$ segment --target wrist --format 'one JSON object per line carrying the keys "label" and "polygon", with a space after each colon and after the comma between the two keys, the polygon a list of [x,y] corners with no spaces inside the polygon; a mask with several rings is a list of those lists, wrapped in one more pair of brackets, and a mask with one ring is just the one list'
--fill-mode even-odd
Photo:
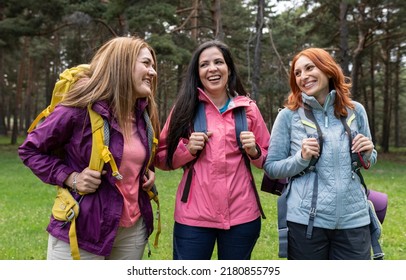
{"label": "wrist", "polygon": [[257,144],[255,148],[255,152],[256,152],[254,156],[250,155],[250,157],[253,161],[254,160],[258,159],[261,155],[261,150],[258,145]]}
{"label": "wrist", "polygon": [[79,174],[80,173],[75,172],[73,176],[72,186],[71,187],[74,192],[77,193],[77,178]]}

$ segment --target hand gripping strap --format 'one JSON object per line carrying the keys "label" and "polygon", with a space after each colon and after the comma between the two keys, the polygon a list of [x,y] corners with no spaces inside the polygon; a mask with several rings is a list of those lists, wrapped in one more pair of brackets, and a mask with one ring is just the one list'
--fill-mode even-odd
{"label": "hand gripping strap", "polygon": [[[194,131],[197,132],[202,132],[207,133],[207,126],[205,110],[205,106],[203,102],[199,102],[197,106],[196,113],[193,124],[194,126]],[[188,168],[187,173],[188,171],[187,177],[181,199],[182,202],[186,203],[189,195],[193,172],[194,172],[193,167],[194,163],[197,161],[199,154],[200,156],[200,151],[196,155],[195,159],[192,160],[188,166]]]}
{"label": "hand gripping strap", "polygon": [[255,179],[252,172],[250,160],[248,156],[242,146],[242,144],[240,140],[240,135],[242,131],[247,131],[248,129],[247,119],[246,114],[245,107],[238,107],[234,109],[233,110],[233,111],[235,122],[236,138],[240,152],[242,153],[245,164],[250,174],[251,179],[251,183],[260,212],[263,219],[267,219],[266,218],[260,199],[256,186],[255,181]]}

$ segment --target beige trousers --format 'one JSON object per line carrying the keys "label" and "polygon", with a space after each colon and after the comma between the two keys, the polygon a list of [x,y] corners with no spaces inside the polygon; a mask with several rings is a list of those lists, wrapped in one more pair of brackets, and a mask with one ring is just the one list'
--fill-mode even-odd
{"label": "beige trousers", "polygon": [[[128,228],[120,227],[118,230],[113,246],[111,254],[105,257],[103,256],[93,254],[79,248],[80,256],[81,260],[141,260],[143,256],[145,247],[147,243],[147,231],[145,223],[141,217],[134,226]],[[70,244],[56,238],[49,234],[47,256],[47,260],[71,260],[72,258],[70,251]]]}

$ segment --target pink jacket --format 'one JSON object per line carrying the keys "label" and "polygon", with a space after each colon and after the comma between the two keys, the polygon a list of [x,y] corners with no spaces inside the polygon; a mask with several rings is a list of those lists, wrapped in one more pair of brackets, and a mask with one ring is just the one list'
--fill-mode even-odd
{"label": "pink jacket", "polygon": [[[199,90],[199,99],[206,104],[207,129],[213,133],[193,167],[194,172],[187,203],[182,202],[181,199],[188,171],[185,169],[177,191],[174,217],[176,222],[192,226],[198,226],[224,229],[228,229],[232,226],[252,221],[259,217],[260,213],[250,181],[250,176],[244,162],[242,154],[239,150],[236,139],[234,118],[232,110],[234,107],[245,106],[249,130],[253,132],[256,138],[257,145],[261,148],[261,156],[256,160],[251,159],[252,165],[258,168],[262,168],[266,157],[270,138],[270,134],[259,110],[254,101],[244,96],[239,96],[232,99],[226,112],[221,114],[204,92]],[[169,170],[165,163],[166,155],[166,141],[170,116],[162,130],[156,155],[155,166],[163,170]],[[175,169],[183,167],[195,157],[186,149],[187,139],[181,139],[173,157],[173,165]]]}

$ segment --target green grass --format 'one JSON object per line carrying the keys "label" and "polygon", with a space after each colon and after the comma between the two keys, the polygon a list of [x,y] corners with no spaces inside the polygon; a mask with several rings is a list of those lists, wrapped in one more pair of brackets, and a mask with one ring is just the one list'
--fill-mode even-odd
{"label": "green grass", "polygon": [[[9,138],[0,137],[0,248],[0,260],[41,260],[46,258],[47,240],[46,226],[47,226],[55,192],[54,187],[44,184],[32,174],[30,170],[23,165],[17,154],[17,146],[9,145]],[[378,164],[369,171],[363,171],[364,177],[369,188],[387,193],[389,197],[389,204],[386,218],[383,225],[382,246],[388,260],[406,260],[406,202],[406,171],[406,152],[398,149],[397,153],[378,156]],[[150,240],[152,253],[150,260],[172,260],[172,241],[173,211],[176,188],[181,176],[181,171],[164,172],[157,169],[157,179],[156,183],[159,189],[159,195],[161,207],[161,214],[162,232],[160,236],[158,248],[153,248],[154,232]],[[261,199],[267,219],[262,220],[262,228],[261,235],[253,252],[252,259],[257,260],[278,259],[278,245],[276,207],[277,197],[266,193],[260,192]],[[262,171],[253,168],[258,186],[262,175]]]}

